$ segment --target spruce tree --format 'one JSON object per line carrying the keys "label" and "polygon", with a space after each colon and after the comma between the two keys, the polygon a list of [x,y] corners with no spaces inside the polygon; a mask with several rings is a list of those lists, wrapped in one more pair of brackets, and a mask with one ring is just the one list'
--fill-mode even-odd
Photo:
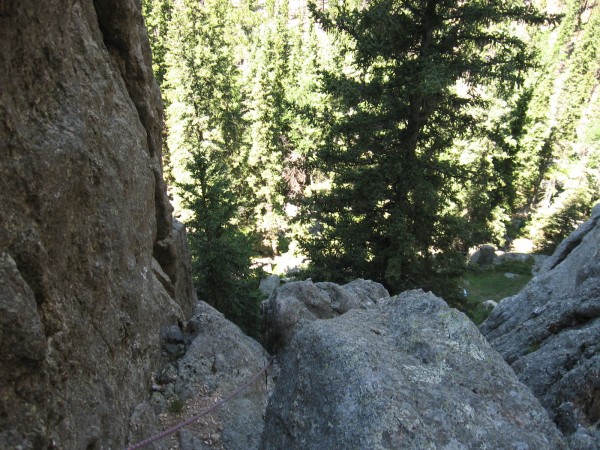
{"label": "spruce tree", "polygon": [[249,157],[250,172],[249,179],[254,188],[254,198],[253,212],[257,232],[262,242],[261,252],[268,254],[277,253],[278,234],[285,225],[284,210],[285,198],[282,168],[286,154],[289,150],[288,127],[288,117],[286,113],[286,91],[288,87],[290,42],[287,28],[288,18],[288,0],[268,0],[265,5],[265,20],[257,29],[257,38],[252,56],[248,83],[250,87],[247,118],[251,123],[251,136],[252,146]]}
{"label": "spruce tree", "polygon": [[187,224],[194,267],[194,281],[201,299],[213,305],[248,332],[256,334],[258,325],[258,280],[251,269],[252,242],[242,231],[244,225],[240,211],[248,197],[249,187],[245,179],[248,146],[246,140],[247,125],[244,116],[244,101],[240,84],[240,74],[235,55],[229,2],[225,0],[208,0],[203,3],[193,0],[182,0],[174,4],[169,35],[168,69],[165,78],[164,93],[168,101],[167,122],[169,129],[169,144],[176,183],[176,200],[184,213],[183,220]]}
{"label": "spruce tree", "polygon": [[461,271],[463,256],[460,252],[471,243],[470,225],[461,212],[469,206],[462,203],[458,191],[469,181],[470,173],[451,152],[455,140],[477,132],[478,125],[470,112],[473,107],[485,105],[476,88],[492,81],[508,89],[520,82],[527,66],[526,45],[510,28],[513,21],[539,23],[545,20],[531,8],[504,1],[426,1],[374,0],[361,9],[347,9],[343,3],[329,12],[321,12],[313,5],[314,14],[325,29],[348,38],[348,53],[351,63],[343,73],[324,73],[322,85],[332,107],[319,118],[324,127],[324,142],[314,163],[332,176],[332,189],[316,192],[307,204],[304,219],[314,232],[302,242],[315,265],[315,274],[340,281],[355,277],[371,278],[382,282],[393,292],[420,286],[451,298],[456,291],[450,282]]}
{"label": "spruce tree", "polygon": [[248,89],[247,118],[251,124],[251,138],[252,146],[249,158],[249,179],[255,188],[255,195],[253,207],[257,235],[261,237],[262,245],[260,251],[264,254],[277,254],[290,231],[285,210],[287,205],[296,201],[303,195],[308,179],[305,155],[314,147],[315,127],[310,118],[318,94],[314,88],[318,63],[318,49],[314,29],[308,16],[302,8],[289,12],[289,0],[268,0],[261,11],[262,22],[256,25],[245,73]]}
{"label": "spruce tree", "polygon": [[519,175],[515,184],[524,200],[518,205],[522,217],[530,222],[521,230],[534,240],[538,251],[548,253],[580,223],[588,218],[592,206],[600,200],[600,172],[598,162],[600,158],[600,134],[597,130],[600,119],[600,103],[598,74],[600,70],[600,9],[597,5],[570,0],[559,5],[564,16],[557,29],[546,29],[534,33],[534,43],[540,55],[540,66],[531,73],[527,81],[531,91],[531,100],[527,113],[527,121],[521,143],[522,149]]}
{"label": "spruce tree", "polygon": [[167,70],[165,57],[168,50],[167,45],[167,36],[169,24],[171,20],[172,6],[172,0],[142,0],[142,9],[147,29],[153,57],[153,70],[155,78],[159,85],[162,85]]}

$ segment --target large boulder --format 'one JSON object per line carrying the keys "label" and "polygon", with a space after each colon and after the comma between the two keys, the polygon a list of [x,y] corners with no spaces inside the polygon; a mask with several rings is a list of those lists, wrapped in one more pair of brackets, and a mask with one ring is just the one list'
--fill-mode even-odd
{"label": "large boulder", "polygon": [[[537,276],[517,295],[503,299],[480,328],[493,347],[498,350],[515,371],[521,381],[528,385],[548,410],[563,432],[569,435],[576,432],[584,432],[579,428],[592,426],[600,421],[600,204],[594,210],[591,218],[560,245],[552,257],[546,260],[541,274]],[[595,444],[591,448],[600,448],[600,437],[596,431]]]}
{"label": "large boulder", "polygon": [[492,448],[505,449],[565,449],[563,437],[529,389],[521,383],[499,354],[493,350],[469,319],[432,294],[419,291],[409,291],[399,296],[380,301],[372,308],[351,310],[340,316],[327,320],[312,320],[299,327],[279,357],[281,371],[267,409],[266,422],[261,444],[264,449],[316,449],[333,448],[356,449]]}
{"label": "large boulder", "polygon": [[491,245],[487,244],[482,246],[470,256],[469,262],[472,264],[476,264],[482,266],[488,266],[494,263],[496,256],[496,248]]}
{"label": "large boulder", "polygon": [[338,316],[354,308],[366,308],[374,306],[380,299],[389,297],[389,293],[381,284],[366,280],[359,279],[342,286],[327,282],[314,283],[310,280],[288,283],[274,291],[268,300],[264,301],[262,305],[263,339],[266,346],[270,351],[277,351],[285,346],[299,326],[317,319],[325,319]]}
{"label": "large boulder", "polygon": [[[245,334],[219,312],[204,302],[198,302],[193,315],[182,332],[178,327],[172,327],[164,332],[163,346],[168,360],[158,372],[156,378],[157,384],[151,402],[163,418],[163,426],[169,426],[195,415],[208,408],[243,385],[269,361],[269,355],[259,343]],[[201,421],[192,424],[185,433],[179,433],[179,442],[171,442],[168,448],[176,448],[177,444],[182,448],[190,447],[189,442],[209,442],[211,446],[250,450],[258,448],[268,396],[273,384],[269,377],[261,377],[239,395]],[[180,403],[181,413],[174,412],[172,406]]]}
{"label": "large boulder", "polygon": [[21,0],[0,2],[0,248],[0,448],[122,448],[131,435],[128,423],[133,413],[135,430],[154,426],[140,423],[143,400],[151,385],[151,374],[160,360],[160,327],[181,323],[195,302],[187,265],[174,263],[171,256],[186,253],[181,230],[175,231],[161,173],[161,106],[159,89],[153,79],[150,50],[138,0]]}

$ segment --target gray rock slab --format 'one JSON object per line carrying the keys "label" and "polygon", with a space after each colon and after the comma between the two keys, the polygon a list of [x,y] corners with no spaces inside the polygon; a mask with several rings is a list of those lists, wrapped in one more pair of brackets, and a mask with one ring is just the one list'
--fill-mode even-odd
{"label": "gray rock slab", "polygon": [[0,206],[0,449],[93,449],[123,448],[127,442],[133,409],[147,397],[153,372],[160,362],[160,327],[185,321],[185,313],[191,313],[193,294],[190,278],[164,262],[184,254],[185,241],[176,239],[161,169],[162,108],[159,88],[153,78],[151,52],[139,0],[44,0],[0,1]]}
{"label": "gray rock slab", "polygon": [[448,307],[442,299],[421,291],[410,291],[380,302],[373,308],[351,310],[338,317],[303,323],[279,357],[281,371],[267,410],[266,423],[261,442],[262,449],[399,449],[560,449],[565,448],[564,438],[529,389],[518,380],[513,371],[496,351],[492,349],[473,323],[461,313]]}
{"label": "gray rock slab", "polygon": [[314,283],[310,280],[287,283],[272,293],[269,299],[262,303],[263,339],[266,346],[269,351],[275,352],[284,347],[299,325],[318,319],[325,319],[335,317],[355,308],[368,308],[373,306],[381,299],[389,297],[389,293],[381,284],[366,280],[359,279],[342,286],[326,282]]}
{"label": "gray rock slab", "polygon": [[[176,362],[178,370],[173,390],[179,399],[192,404],[197,396],[212,399],[209,405],[235,391],[246,382],[268,362],[269,356],[262,346],[256,341],[243,333],[237,326],[229,321],[219,312],[204,302],[198,302],[193,315],[188,324],[188,329],[195,335],[184,356]],[[262,377],[239,395],[212,413],[210,422],[218,425],[221,440],[225,448],[253,450],[257,448],[264,424],[263,420],[268,396],[273,384],[272,379]],[[217,429],[207,429],[204,434],[214,434]]]}
{"label": "gray rock slab", "polygon": [[[530,387],[567,435],[573,433],[577,426],[592,427],[600,421],[600,209],[597,205],[591,218],[563,242],[545,263],[545,270],[529,282],[519,294],[502,300],[480,328],[493,347],[498,350],[515,371],[521,380]],[[569,425],[564,421],[565,403],[572,404],[575,425]]]}
{"label": "gray rock slab", "polygon": [[488,266],[494,263],[496,256],[496,247],[487,244],[482,246],[472,254],[468,261],[472,264],[476,264],[482,266]]}
{"label": "gray rock slab", "polygon": [[259,286],[260,291],[267,296],[269,296],[281,285],[281,280],[279,276],[275,275],[272,275],[266,278],[261,279]]}
{"label": "gray rock slab", "polygon": [[[151,405],[147,402],[143,402],[136,406],[133,411],[130,419],[128,441],[130,443],[136,443],[153,436],[157,435],[160,431],[157,418]],[[148,445],[145,447],[149,450],[168,450],[169,448],[167,441],[163,439]]]}

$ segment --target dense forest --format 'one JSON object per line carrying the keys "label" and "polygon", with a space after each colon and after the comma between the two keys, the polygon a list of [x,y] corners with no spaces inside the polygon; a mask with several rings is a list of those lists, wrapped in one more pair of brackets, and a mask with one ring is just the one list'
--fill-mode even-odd
{"label": "dense forest", "polygon": [[548,253],[588,215],[600,196],[600,7],[595,0],[503,1],[322,0],[142,0],[153,53],[154,70],[165,103],[164,156],[166,174],[177,213],[188,227],[198,294],[247,331],[256,332],[260,295],[257,290],[261,269],[256,259],[292,252],[305,255],[310,263],[299,276],[339,282],[361,277],[382,282],[393,294],[411,288],[429,289],[460,307],[458,281],[465,269],[469,248],[488,242],[508,249],[515,238],[531,238],[537,252]]}

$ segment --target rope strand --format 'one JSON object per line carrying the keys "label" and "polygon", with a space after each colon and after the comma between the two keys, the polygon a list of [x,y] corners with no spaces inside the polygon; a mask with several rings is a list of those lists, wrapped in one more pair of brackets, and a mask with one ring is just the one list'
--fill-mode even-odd
{"label": "rope strand", "polygon": [[158,441],[166,437],[187,426],[216,409],[237,396],[246,389],[264,373],[273,362],[273,357],[271,357],[265,366],[260,371],[253,375],[251,379],[228,396],[202,412],[160,433],[127,447],[126,450],[133,450],[140,449],[148,445]]}

